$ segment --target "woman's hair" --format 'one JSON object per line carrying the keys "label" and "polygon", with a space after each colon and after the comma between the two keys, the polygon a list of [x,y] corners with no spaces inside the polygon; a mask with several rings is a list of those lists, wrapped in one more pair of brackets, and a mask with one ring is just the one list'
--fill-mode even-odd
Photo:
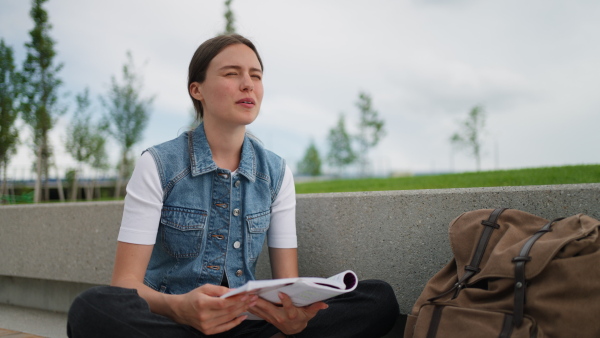
{"label": "woman's hair", "polygon": [[241,35],[235,34],[229,35],[220,35],[210,39],[201,44],[197,49],[192,58],[189,65],[188,78],[188,94],[190,94],[196,113],[196,119],[199,120],[203,117],[203,108],[201,102],[192,97],[189,91],[190,86],[192,82],[204,83],[206,76],[206,72],[212,59],[220,53],[225,48],[231,45],[240,44],[244,44],[253,50],[257,57],[261,67],[261,69],[264,69],[262,61],[256,48],[252,42]]}

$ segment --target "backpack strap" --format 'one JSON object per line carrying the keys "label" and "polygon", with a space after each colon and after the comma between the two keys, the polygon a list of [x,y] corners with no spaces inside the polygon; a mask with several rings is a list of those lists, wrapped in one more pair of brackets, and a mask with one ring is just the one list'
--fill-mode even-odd
{"label": "backpack strap", "polygon": [[502,327],[502,330],[499,336],[499,338],[510,338],[512,334],[514,324],[513,323],[514,320],[513,315],[507,313],[505,315]]}
{"label": "backpack strap", "polygon": [[549,222],[528,239],[521,249],[519,255],[511,260],[515,265],[515,280],[514,303],[514,325],[519,328],[522,323],[524,314],[526,285],[525,268],[525,264],[532,259],[528,255],[534,243],[543,235],[548,232],[552,231],[551,227],[554,223],[565,218],[559,218]]}
{"label": "backpack strap", "polygon": [[441,294],[427,300],[430,302],[434,301],[443,297],[454,291],[452,299],[456,298],[461,290],[465,287],[468,280],[480,271],[479,266],[486,250],[487,245],[491,237],[493,231],[499,228],[497,221],[501,213],[505,211],[508,208],[497,208],[492,212],[487,220],[483,220],[481,223],[484,227],[483,231],[469,265],[465,266],[465,273],[452,288]]}
{"label": "backpack strap", "polygon": [[441,320],[442,312],[444,308],[443,306],[435,306],[432,315],[426,338],[436,338],[439,326],[439,324]]}

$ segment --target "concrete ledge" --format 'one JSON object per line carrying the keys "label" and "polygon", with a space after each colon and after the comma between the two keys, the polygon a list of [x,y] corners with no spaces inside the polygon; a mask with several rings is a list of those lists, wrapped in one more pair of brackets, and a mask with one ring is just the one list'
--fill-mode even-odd
{"label": "concrete ledge", "polygon": [[37,279],[9,276],[0,276],[0,304],[16,305],[21,307],[41,309],[56,312],[67,312],[74,298],[80,293],[89,288],[96,286],[96,284],[92,284],[50,280],[44,279]]}
{"label": "concrete ledge", "polygon": [[600,219],[600,184],[510,187],[457,189],[399,191],[298,195],[297,215],[301,274],[308,275],[326,276],[344,269],[353,269],[361,279],[381,279],[390,283],[394,288],[402,313],[408,314],[426,282],[442,267],[448,262],[451,257],[447,231],[449,222],[463,212],[477,209],[503,207],[519,209],[549,219],[581,213]]}
{"label": "concrete ledge", "polygon": [[[34,338],[48,337],[55,338],[67,338],[66,330],[67,322],[67,313],[55,312],[3,304],[0,303],[0,333],[4,332],[7,336],[0,335],[3,338]],[[17,333],[6,333],[6,331],[17,331]]]}
{"label": "concrete ledge", "polygon": [[[307,276],[329,276],[346,269],[353,269],[361,279],[383,279],[394,287],[402,313],[408,313],[427,280],[451,258],[447,235],[448,222],[463,212],[483,208],[507,207],[523,210],[549,219],[581,213],[600,219],[600,184],[401,191],[297,195],[297,221],[301,275]],[[53,304],[69,304],[74,288],[109,283],[112,270],[117,235],[124,202],[94,202],[0,207],[0,249],[3,258],[0,263],[0,285],[11,285],[3,294],[0,286],[0,302],[28,306],[47,308]],[[39,295],[31,298],[58,297],[67,297],[64,301],[47,299],[35,304],[19,304],[17,288]],[[258,278],[270,278],[267,254],[263,254],[258,267]]]}
{"label": "concrete ledge", "polygon": [[110,282],[116,245],[116,241],[123,210],[123,201],[115,202],[73,203],[6,206],[0,207],[0,248],[4,257],[0,262],[0,275],[31,278],[36,279],[96,284],[106,284]]}

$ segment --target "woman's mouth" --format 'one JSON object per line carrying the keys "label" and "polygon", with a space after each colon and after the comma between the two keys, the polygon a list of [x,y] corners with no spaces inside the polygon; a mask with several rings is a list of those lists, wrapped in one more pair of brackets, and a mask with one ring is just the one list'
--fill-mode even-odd
{"label": "woman's mouth", "polygon": [[251,108],[255,106],[255,102],[253,99],[249,98],[244,98],[242,99],[237,101],[236,104],[239,104],[245,107]]}

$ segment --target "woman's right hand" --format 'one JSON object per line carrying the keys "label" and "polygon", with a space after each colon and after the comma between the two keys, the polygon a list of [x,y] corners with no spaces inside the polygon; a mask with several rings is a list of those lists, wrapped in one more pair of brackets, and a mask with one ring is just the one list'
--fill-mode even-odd
{"label": "woman's right hand", "polygon": [[173,319],[177,322],[191,326],[205,334],[209,335],[227,331],[238,325],[248,317],[240,314],[246,312],[251,307],[255,305],[258,299],[257,295],[242,294],[232,297],[224,299],[219,297],[228,292],[229,288],[207,284],[197,288],[186,294],[172,296],[173,300],[171,305],[173,313]]}
{"label": "woman's right hand", "polygon": [[213,334],[226,331],[240,324],[247,317],[239,315],[247,311],[249,307],[256,304],[257,296],[243,294],[221,300],[220,296],[228,292],[229,288],[207,284],[197,288],[188,293],[180,295],[174,295],[161,293],[145,285],[143,281],[153,248],[153,245],[141,245],[122,242],[118,242],[115,263],[111,285],[120,287],[136,289],[139,295],[146,300],[152,312],[169,317],[179,323],[189,325],[206,334]]}

